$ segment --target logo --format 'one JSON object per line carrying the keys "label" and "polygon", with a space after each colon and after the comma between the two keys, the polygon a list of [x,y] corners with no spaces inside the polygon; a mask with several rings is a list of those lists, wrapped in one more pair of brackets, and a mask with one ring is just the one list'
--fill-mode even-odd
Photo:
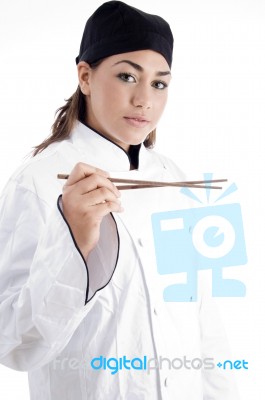
{"label": "logo", "polygon": [[[219,205],[210,205],[186,209],[155,213],[152,216],[152,225],[158,273],[162,275],[187,272],[187,279],[185,284],[173,284],[164,289],[164,300],[170,302],[197,300],[197,274],[198,270],[212,269],[212,297],[245,297],[245,286],[240,280],[222,279],[223,268],[246,264],[247,259],[240,203]],[[236,190],[237,186],[233,184],[214,201],[219,201]],[[201,203],[200,199],[188,188],[182,188],[181,193]],[[209,203],[211,190],[206,188],[206,196]],[[211,179],[212,174],[204,174],[205,180]]]}
{"label": "logo", "polygon": [[141,371],[145,371],[148,375],[155,370],[178,370],[182,369],[193,370],[208,370],[217,368],[229,371],[232,370],[248,370],[248,363],[245,359],[229,360],[231,359],[215,362],[213,357],[203,358],[198,357],[192,358],[185,355],[177,357],[169,358],[161,356],[151,358],[146,355],[142,356],[137,356],[133,358],[128,358],[125,354],[121,357],[111,357],[107,358],[102,355],[93,358],[89,361],[81,358],[77,355],[76,357],[63,357],[65,358],[58,357],[52,361],[52,368],[55,370],[61,370],[65,371],[70,370],[77,370],[81,369],[87,372],[91,369],[95,371],[108,371],[111,375],[115,375],[120,372],[125,373],[130,370]]}
{"label": "logo", "polygon": [[205,359],[198,358],[190,359],[184,355],[182,358],[176,358],[170,359],[166,357],[159,356],[159,358],[148,358],[146,355],[142,357],[137,357],[130,359],[125,356],[117,358],[113,357],[107,358],[102,356],[96,357],[91,360],[90,365],[94,370],[110,370],[112,375],[116,374],[122,370],[137,370],[146,371],[149,375],[151,370],[157,369],[161,370],[165,367],[169,369],[173,369],[178,370],[183,368],[188,369],[215,369],[214,358],[203,358]]}

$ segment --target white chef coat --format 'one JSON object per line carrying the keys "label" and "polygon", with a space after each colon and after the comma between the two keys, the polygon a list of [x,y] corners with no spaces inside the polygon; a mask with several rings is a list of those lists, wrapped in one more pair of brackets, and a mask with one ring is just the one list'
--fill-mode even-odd
{"label": "white chef coat", "polygon": [[[99,242],[86,261],[81,254],[61,209],[59,196],[64,183],[56,178],[57,173],[69,173],[77,162],[84,162],[108,171],[114,176],[153,180],[182,180],[183,176],[173,162],[141,145],[138,170],[130,171],[130,160],[124,150],[78,121],[69,139],[53,144],[19,168],[10,179],[1,196],[0,221],[0,363],[17,370],[29,371],[30,394],[32,400],[160,400],[233,400],[237,399],[230,372],[219,369],[173,368],[170,362],[174,359],[214,358],[215,363],[220,356],[224,359],[229,358],[226,340],[209,293],[200,289],[197,301],[184,302],[164,302],[163,289],[170,283],[174,283],[174,278],[160,275],[157,270],[150,215],[155,212],[186,208],[190,206],[177,188],[158,188],[123,191],[121,199],[125,212],[107,215],[102,222]],[[115,374],[110,368],[92,369],[92,360],[99,367],[102,360],[112,359],[112,363],[125,356],[127,360],[138,359],[135,365],[142,366],[139,360],[153,360],[152,370],[121,367]]]}

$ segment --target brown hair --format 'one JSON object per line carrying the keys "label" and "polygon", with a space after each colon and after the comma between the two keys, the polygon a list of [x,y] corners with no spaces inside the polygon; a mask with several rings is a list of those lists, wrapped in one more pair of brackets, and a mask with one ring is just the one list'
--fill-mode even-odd
{"label": "brown hair", "polygon": [[[82,92],[79,86],[72,96],[65,100],[66,104],[57,109],[55,114],[56,118],[51,128],[51,135],[47,138],[40,144],[34,147],[33,156],[34,156],[41,152],[51,144],[55,142],[63,141],[69,137],[72,130],[77,120],[83,123],[86,123],[86,101],[85,96]],[[147,148],[153,148],[155,144],[156,134],[155,128],[146,138],[143,145]],[[103,60],[97,62],[89,65],[92,68],[96,68]]]}

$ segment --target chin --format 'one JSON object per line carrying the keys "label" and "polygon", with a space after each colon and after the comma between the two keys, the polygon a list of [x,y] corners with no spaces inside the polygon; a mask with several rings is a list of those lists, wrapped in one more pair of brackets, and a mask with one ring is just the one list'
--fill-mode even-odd
{"label": "chin", "polygon": [[144,142],[146,138],[148,135],[143,136],[142,134],[140,138],[139,136],[137,137],[134,136],[131,140],[128,140],[128,143],[130,143],[130,145],[138,145]]}

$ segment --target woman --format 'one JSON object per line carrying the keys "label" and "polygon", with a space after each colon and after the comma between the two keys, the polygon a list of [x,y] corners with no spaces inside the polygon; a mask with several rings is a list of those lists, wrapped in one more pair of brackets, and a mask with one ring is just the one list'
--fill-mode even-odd
{"label": "woman", "polygon": [[[172,280],[158,274],[153,243],[152,215],[167,210],[188,208],[189,204],[175,188],[128,190],[122,194],[110,180],[109,176],[154,180],[175,181],[184,179],[174,163],[150,149],[154,143],[156,126],[166,104],[172,58],[173,38],[169,25],[160,17],[145,13],[118,1],[110,1],[99,7],[87,22],[77,59],[79,86],[76,92],[59,111],[51,137],[36,147],[34,157],[12,176],[1,197],[1,238],[2,253],[0,268],[0,310],[1,338],[0,357],[3,364],[15,369],[29,371],[31,399],[106,399],[110,400],[171,399],[193,400],[208,399],[236,399],[236,394],[226,372],[214,367],[220,352],[224,359],[228,356],[226,345],[212,302],[191,286],[184,290],[187,301],[178,302],[178,284],[167,286]],[[71,172],[66,184],[56,178],[58,172]],[[169,299],[166,295],[168,289],[175,292]]]}

